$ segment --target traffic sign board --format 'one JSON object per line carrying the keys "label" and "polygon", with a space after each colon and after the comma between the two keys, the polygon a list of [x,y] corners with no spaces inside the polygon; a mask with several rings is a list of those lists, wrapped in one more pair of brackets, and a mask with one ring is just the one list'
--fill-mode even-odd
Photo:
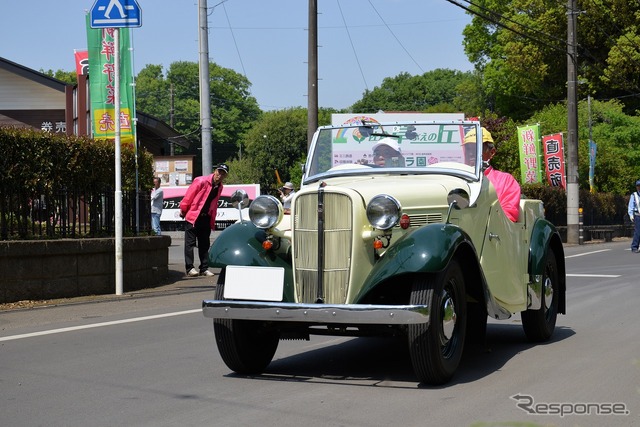
{"label": "traffic sign board", "polygon": [[141,18],[141,9],[136,0],[96,0],[90,11],[90,24],[92,28],[116,28],[139,27],[142,25]]}

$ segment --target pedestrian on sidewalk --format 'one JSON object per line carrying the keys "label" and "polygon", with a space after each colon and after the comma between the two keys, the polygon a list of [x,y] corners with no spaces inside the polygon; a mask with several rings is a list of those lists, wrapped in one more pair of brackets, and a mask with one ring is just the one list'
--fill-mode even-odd
{"label": "pedestrian on sidewalk", "polygon": [[[214,276],[208,269],[208,252],[210,245],[211,230],[215,230],[215,225],[218,203],[223,187],[223,182],[229,171],[229,167],[225,163],[216,166],[213,174],[195,178],[180,203],[180,216],[185,219],[185,227],[184,249],[186,274],[190,277],[203,276]],[[200,262],[198,271],[194,266],[194,249],[197,245]]]}
{"label": "pedestrian on sidewalk", "polygon": [[634,224],[634,233],[631,245],[631,251],[634,253],[638,253],[640,244],[640,180],[636,180],[636,189],[637,191],[631,194],[628,206],[628,214],[630,219]]}
{"label": "pedestrian on sidewalk", "polygon": [[280,194],[280,198],[283,204],[284,214],[291,214],[291,202],[295,194],[294,184],[290,182],[286,182],[283,187],[279,189]]}
{"label": "pedestrian on sidewalk", "polygon": [[154,188],[151,193],[151,216],[152,228],[156,235],[161,235],[161,227],[160,222],[163,206],[163,191],[160,187],[161,180],[158,176],[153,179],[154,184]]}

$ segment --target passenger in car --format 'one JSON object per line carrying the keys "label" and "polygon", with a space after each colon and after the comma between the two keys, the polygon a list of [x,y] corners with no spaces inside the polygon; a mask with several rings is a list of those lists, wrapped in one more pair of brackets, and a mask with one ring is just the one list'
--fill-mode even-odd
{"label": "passenger in car", "polygon": [[[521,195],[521,189],[518,183],[511,174],[499,171],[495,169],[490,165],[490,161],[497,151],[492,136],[488,130],[482,127],[482,137],[483,147],[482,156],[484,173],[496,190],[498,200],[507,217],[514,222],[518,222],[519,212],[519,206]],[[475,164],[475,156],[476,134],[475,127],[466,134],[463,142],[465,153],[473,152],[473,164]],[[466,160],[469,161],[469,156]]]}
{"label": "passenger in car", "polygon": [[380,140],[373,146],[373,161],[376,166],[387,167],[405,167],[405,160],[401,153],[401,151],[398,143],[395,139],[387,137]]}

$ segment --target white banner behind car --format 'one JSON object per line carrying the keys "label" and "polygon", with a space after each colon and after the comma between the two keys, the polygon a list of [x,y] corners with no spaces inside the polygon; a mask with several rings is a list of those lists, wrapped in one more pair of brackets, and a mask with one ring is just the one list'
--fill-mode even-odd
{"label": "white banner behind car", "polygon": [[[231,205],[230,199],[233,192],[239,189],[246,191],[249,198],[249,202],[242,212],[243,219],[248,219],[248,206],[260,193],[260,184],[243,184],[239,185],[225,184],[220,198],[218,202],[218,206],[216,222],[223,222],[237,221],[239,218],[238,210]],[[185,220],[180,217],[180,212],[179,205],[187,191],[188,186],[169,186],[162,187],[164,196],[163,209],[161,216],[161,222],[182,222]]]}

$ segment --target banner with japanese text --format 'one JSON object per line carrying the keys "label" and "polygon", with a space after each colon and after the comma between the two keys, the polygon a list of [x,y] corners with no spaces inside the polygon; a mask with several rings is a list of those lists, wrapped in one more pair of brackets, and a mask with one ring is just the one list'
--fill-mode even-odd
{"label": "banner with japanese text", "polygon": [[[115,49],[113,28],[93,29],[90,25],[90,15],[87,13],[87,35],[89,58],[89,70],[91,117],[93,137],[99,139],[114,139],[116,128],[115,105],[115,72],[114,57]],[[122,27],[119,31],[120,44],[119,48],[120,64],[120,128],[121,142],[134,143],[134,120],[135,114],[133,101],[132,68],[130,45],[130,30]]]}
{"label": "banner with japanese text", "polygon": [[521,177],[521,183],[538,183],[542,182],[541,167],[540,129],[538,124],[534,125],[517,127],[520,157]]}
{"label": "banner with japanese text", "polygon": [[551,135],[542,136],[542,142],[544,154],[544,161],[547,181],[550,186],[566,189],[566,183],[563,138],[562,133],[558,133]]}

